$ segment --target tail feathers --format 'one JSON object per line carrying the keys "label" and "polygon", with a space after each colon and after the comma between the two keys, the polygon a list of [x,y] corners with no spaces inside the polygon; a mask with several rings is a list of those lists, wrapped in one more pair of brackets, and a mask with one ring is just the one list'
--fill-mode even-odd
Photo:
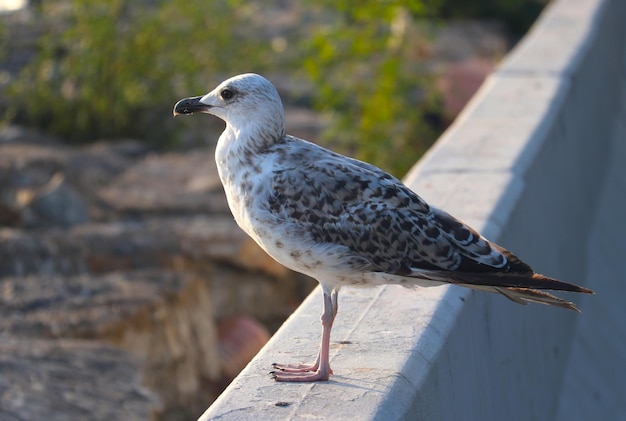
{"label": "tail feathers", "polygon": [[522,305],[526,305],[531,302],[555,306],[566,309],[580,312],[577,306],[573,303],[555,296],[546,292],[528,288],[504,287],[497,287],[480,285],[464,284],[457,283],[456,285],[459,285],[477,290],[498,293],[503,295],[512,301]]}
{"label": "tail feathers", "polygon": [[558,290],[581,293],[594,294],[592,290],[532,272],[466,272],[444,271],[429,271],[421,270],[418,276],[424,279],[429,279],[434,281],[445,282],[470,288],[477,290],[500,293],[516,303],[525,305],[532,302],[556,306],[571,310],[580,311],[574,304],[541,290]]}

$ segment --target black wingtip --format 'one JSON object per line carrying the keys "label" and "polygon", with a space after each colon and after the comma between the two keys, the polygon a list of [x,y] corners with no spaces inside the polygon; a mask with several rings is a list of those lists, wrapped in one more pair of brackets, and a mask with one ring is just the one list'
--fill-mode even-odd
{"label": "black wingtip", "polygon": [[595,293],[590,289],[566,282],[537,273],[528,272],[524,273],[500,272],[455,272],[444,272],[439,275],[447,275],[446,281],[450,283],[456,283],[497,287],[520,288],[529,288],[541,290],[556,290],[589,294]]}
{"label": "black wingtip", "polygon": [[532,279],[543,284],[540,286],[532,286],[535,288],[544,289],[559,290],[579,293],[592,294],[596,294],[593,290],[574,284],[562,281],[552,278],[546,276],[538,273],[533,273]]}

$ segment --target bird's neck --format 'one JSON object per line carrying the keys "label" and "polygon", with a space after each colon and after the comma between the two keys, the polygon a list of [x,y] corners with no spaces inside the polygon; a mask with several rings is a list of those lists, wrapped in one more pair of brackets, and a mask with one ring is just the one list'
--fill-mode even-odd
{"label": "bird's neck", "polygon": [[263,179],[267,174],[268,166],[265,157],[273,155],[271,146],[282,140],[285,136],[270,135],[266,132],[260,131],[238,130],[228,126],[218,140],[215,155],[219,177],[224,188],[230,209],[241,228],[250,235],[254,234],[249,223],[250,219],[249,213],[255,199],[253,192],[258,183],[263,184]]}
{"label": "bird's neck", "polygon": [[263,160],[260,156],[268,154],[274,145],[284,140],[284,129],[278,132],[250,124],[245,127],[235,127],[229,124],[218,140],[215,155],[219,175],[223,185],[227,189],[231,186],[239,187],[246,184],[245,178],[260,172]]}
{"label": "bird's neck", "polygon": [[236,165],[239,161],[246,165],[251,165],[249,161],[254,156],[264,153],[273,145],[279,142],[284,136],[284,128],[279,131],[256,125],[249,124],[243,127],[239,126],[237,127],[227,124],[226,128],[218,140],[216,151],[216,158],[218,165]]}

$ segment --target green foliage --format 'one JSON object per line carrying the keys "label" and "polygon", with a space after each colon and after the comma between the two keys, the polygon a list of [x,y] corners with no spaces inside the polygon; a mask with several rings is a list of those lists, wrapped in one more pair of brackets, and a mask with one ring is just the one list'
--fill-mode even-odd
{"label": "green foliage", "polygon": [[36,59],[23,72],[7,93],[10,106],[7,119],[17,123],[39,127],[70,141],[85,142],[100,138],[137,137],[161,146],[175,138],[173,131],[185,123],[178,121],[173,125],[165,119],[175,99],[195,93],[202,93],[223,77],[238,73],[286,67],[292,75],[300,69],[312,83],[312,102],[317,109],[330,116],[331,123],[321,139],[336,149],[376,164],[398,175],[403,175],[437,137],[439,128],[427,120],[440,114],[440,101],[429,71],[424,68],[427,38],[420,30],[416,20],[434,16],[459,16],[488,17],[494,12],[514,18],[531,5],[543,4],[546,0],[379,0],[311,1],[305,6],[315,11],[314,18],[290,33],[290,45],[298,45],[281,55],[275,51],[270,54],[271,36],[255,28],[256,16],[266,7],[279,8],[282,0],[266,0],[256,3],[239,0],[66,0],[41,3],[42,22],[47,27]]}
{"label": "green foliage", "polygon": [[435,139],[437,133],[424,117],[439,112],[439,102],[428,73],[423,67],[421,54],[426,40],[413,23],[414,17],[432,13],[435,2],[390,0],[383,2],[375,0],[340,2],[314,2],[327,17],[327,23],[316,29],[306,44],[303,66],[317,89],[315,104],[318,109],[331,114],[333,123],[324,134],[324,140],[350,154],[401,175],[408,170]]}
{"label": "green foliage", "polygon": [[[71,141],[87,141],[103,137],[139,136],[162,145],[173,135],[164,129],[163,116],[168,114],[174,100],[191,92],[203,93],[219,74],[227,73],[245,63],[249,66],[260,66],[264,47],[258,39],[236,44],[242,34],[233,31],[246,17],[238,2],[231,0],[183,0],[161,1],[149,7],[129,0],[71,0],[69,10],[58,19],[46,19],[65,29],[48,28],[46,36],[42,37],[38,58],[26,68],[9,91],[12,120],[37,126]],[[58,1],[43,7],[43,14],[59,13]]]}

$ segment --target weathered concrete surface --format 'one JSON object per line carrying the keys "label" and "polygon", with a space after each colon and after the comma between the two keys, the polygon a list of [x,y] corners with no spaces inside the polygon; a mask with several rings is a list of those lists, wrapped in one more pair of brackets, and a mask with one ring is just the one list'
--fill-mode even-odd
{"label": "weathered concrete surface", "polygon": [[558,0],[551,3],[534,28],[488,80],[458,120],[405,179],[409,185],[430,202],[443,207],[519,255],[539,271],[596,289],[596,296],[568,296],[582,307],[582,315],[537,305],[517,306],[500,297],[448,286],[411,292],[390,286],[374,290],[346,290],[341,294],[338,318],[333,329],[331,361],[335,374],[329,382],[314,384],[275,384],[267,374],[272,362],[295,362],[314,358],[320,334],[319,317],[321,302],[319,290],[312,294],[233,383],[204,414],[201,420],[286,419],[329,419],[439,420],[462,419],[498,420],[619,418],[625,413],[623,331],[625,289],[619,285],[625,274],[621,260],[625,250],[623,217],[626,183],[623,173],[626,106],[626,2],[619,0]]}
{"label": "weathered concrete surface", "polygon": [[[626,110],[622,102],[622,120],[617,122],[612,138],[611,155],[606,166],[606,182],[599,191],[598,208],[590,226],[589,240],[585,243],[587,255],[585,276],[598,295],[584,299],[584,317],[580,319],[563,383],[556,420],[620,419],[626,412],[626,382],[624,377],[626,364],[626,329],[624,323],[626,312],[623,303],[626,296],[626,276],[624,272],[624,258],[626,254],[626,225],[623,220],[626,213]],[[626,64],[622,75],[626,75]]]}

